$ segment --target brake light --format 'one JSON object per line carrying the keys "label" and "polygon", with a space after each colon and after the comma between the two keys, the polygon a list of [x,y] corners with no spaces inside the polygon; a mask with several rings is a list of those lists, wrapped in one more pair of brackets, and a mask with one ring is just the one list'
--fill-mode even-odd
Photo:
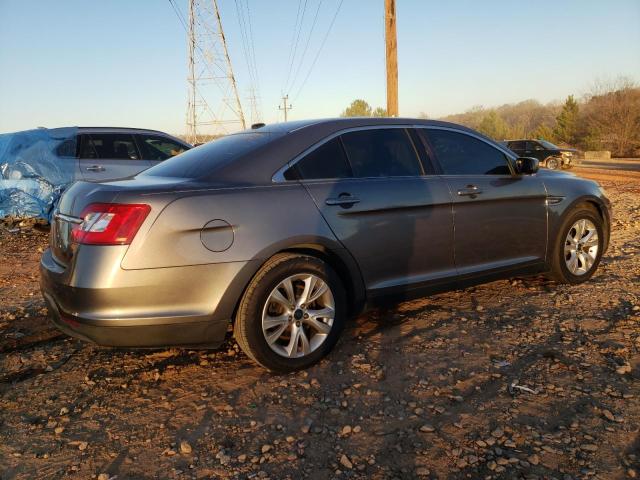
{"label": "brake light", "polygon": [[81,213],[82,223],[75,226],[72,231],[72,238],[74,242],[81,244],[108,245],[126,245],[131,243],[141,225],[150,211],[150,206],[145,204],[125,204],[95,203],[87,206]]}

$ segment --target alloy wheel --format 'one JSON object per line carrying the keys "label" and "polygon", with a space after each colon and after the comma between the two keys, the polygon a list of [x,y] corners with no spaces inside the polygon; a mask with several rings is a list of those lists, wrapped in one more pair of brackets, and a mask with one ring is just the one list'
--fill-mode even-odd
{"label": "alloy wheel", "polygon": [[281,281],[270,293],[263,308],[262,319],[262,329],[265,340],[271,349],[278,354],[287,358],[299,358],[307,355],[319,348],[329,335],[333,325],[335,313],[335,303],[333,294],[327,283],[319,277],[313,274],[297,274],[288,277]]}
{"label": "alloy wheel", "polygon": [[559,168],[559,163],[558,159],[554,158],[550,158],[549,160],[548,158],[546,165],[548,169],[554,170]]}
{"label": "alloy wheel", "polygon": [[575,222],[568,231],[565,242],[564,251],[565,263],[570,273],[577,276],[583,275],[589,272],[595,263],[598,254],[599,244],[598,232],[593,222],[587,219],[580,219]]}

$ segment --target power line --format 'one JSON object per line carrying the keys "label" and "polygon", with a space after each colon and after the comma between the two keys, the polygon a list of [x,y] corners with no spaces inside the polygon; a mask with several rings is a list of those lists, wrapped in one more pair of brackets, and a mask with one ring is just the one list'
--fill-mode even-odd
{"label": "power line", "polygon": [[250,78],[251,83],[254,83],[254,74],[250,48],[246,30],[246,23],[244,17],[244,7],[239,6],[238,0],[235,0],[235,4],[242,42],[242,46],[244,53],[248,71]]}
{"label": "power line", "polygon": [[287,90],[289,84],[289,80],[292,72],[293,65],[295,61],[297,51],[297,47],[299,43],[300,36],[302,29],[308,0],[304,0],[304,5],[302,9],[302,14],[300,18],[300,22],[297,31],[297,35],[295,35],[295,41],[293,45],[293,53],[291,57],[287,76],[285,82],[284,90]]}
{"label": "power line", "polygon": [[250,87],[249,88],[250,94],[249,99],[251,106],[252,117],[254,121],[258,121],[261,116],[258,110],[256,98],[256,91],[259,91],[259,87],[258,72],[255,57],[255,52],[248,0],[244,3],[234,0],[236,9],[242,42],[242,46],[248,71]]}
{"label": "power line", "polygon": [[[258,98],[260,98],[260,84],[257,65],[256,62],[255,48],[255,44],[252,26],[251,17],[251,13],[249,7],[249,0],[245,0],[246,2],[247,17],[249,28],[249,33],[250,37],[253,63],[254,71],[254,78],[256,83],[255,87],[258,93]],[[254,98],[254,105],[257,111],[256,120],[261,120],[261,110],[256,103]],[[254,91],[254,96],[255,98],[255,89]]]}
{"label": "power line", "polygon": [[178,7],[174,4],[173,0],[169,0],[169,2],[172,7],[185,32],[188,32],[188,28],[186,20],[181,12]]}
{"label": "power line", "polygon": [[322,50],[331,31],[337,17],[340,11],[342,4],[344,0],[340,0],[338,6],[330,24],[319,48],[315,57],[305,78],[297,92],[294,98],[294,104],[298,98],[308,79],[317,61]]}
{"label": "power line", "polygon": [[[298,0],[298,5],[295,22],[294,23],[294,27],[292,36],[289,48],[289,52],[287,62],[288,65],[292,62],[291,55],[293,50],[293,46],[296,35],[301,8],[302,4],[302,0]],[[288,77],[285,82],[288,81]],[[283,87],[285,86],[284,84]]]}
{"label": "power line", "polygon": [[304,49],[297,67],[290,87],[292,90],[295,85],[298,75],[302,66],[304,62],[305,56],[307,52],[314,29],[316,25],[321,6],[322,6],[323,0],[320,0],[310,29]]}

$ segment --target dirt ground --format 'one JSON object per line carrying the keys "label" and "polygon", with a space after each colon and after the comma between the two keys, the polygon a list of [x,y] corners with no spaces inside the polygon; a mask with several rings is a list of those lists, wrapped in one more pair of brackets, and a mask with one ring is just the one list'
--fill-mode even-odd
{"label": "dirt ground", "polygon": [[0,225],[0,479],[80,479],[225,478],[319,479],[446,478],[607,479],[640,478],[640,173],[576,168],[578,174],[597,179],[607,189],[615,209],[611,246],[593,280],[582,286],[561,286],[540,278],[512,279],[405,303],[392,310],[368,312],[350,324],[330,358],[307,371],[277,377],[252,365],[231,339],[218,351],[161,350],[129,351],[97,347],[68,338],[49,325],[38,288],[37,264],[48,234],[25,227],[13,232]]}

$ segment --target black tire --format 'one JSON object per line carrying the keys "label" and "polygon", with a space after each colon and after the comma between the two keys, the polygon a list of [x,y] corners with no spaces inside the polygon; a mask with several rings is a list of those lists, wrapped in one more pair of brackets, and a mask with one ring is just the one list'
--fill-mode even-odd
{"label": "black tire", "polygon": [[[590,279],[596,271],[601,259],[604,250],[605,232],[603,226],[603,221],[600,215],[594,207],[582,204],[584,205],[578,205],[576,209],[565,218],[558,232],[558,235],[553,246],[551,261],[551,277],[559,283],[572,284],[580,284]],[[580,275],[573,274],[569,269],[566,263],[564,249],[566,240],[570,230],[577,221],[582,219],[588,219],[596,228],[598,239],[598,249],[597,254],[592,266],[587,272]]]}
{"label": "black tire", "polygon": [[555,157],[550,157],[546,160],[545,164],[546,168],[553,170],[556,170],[560,168],[562,164],[561,160]]}
{"label": "black tire", "polygon": [[[329,353],[336,343],[344,326],[346,315],[346,294],[341,280],[330,266],[316,257],[300,254],[284,253],[276,255],[266,262],[256,274],[249,284],[241,300],[236,316],[234,328],[234,337],[244,352],[258,364],[274,372],[289,372],[306,368],[317,362]],[[324,341],[315,350],[304,356],[296,358],[287,358],[272,350],[264,336],[262,328],[262,313],[271,292],[286,278],[297,274],[312,274],[322,279],[330,289],[334,299],[335,313],[331,329]]]}

